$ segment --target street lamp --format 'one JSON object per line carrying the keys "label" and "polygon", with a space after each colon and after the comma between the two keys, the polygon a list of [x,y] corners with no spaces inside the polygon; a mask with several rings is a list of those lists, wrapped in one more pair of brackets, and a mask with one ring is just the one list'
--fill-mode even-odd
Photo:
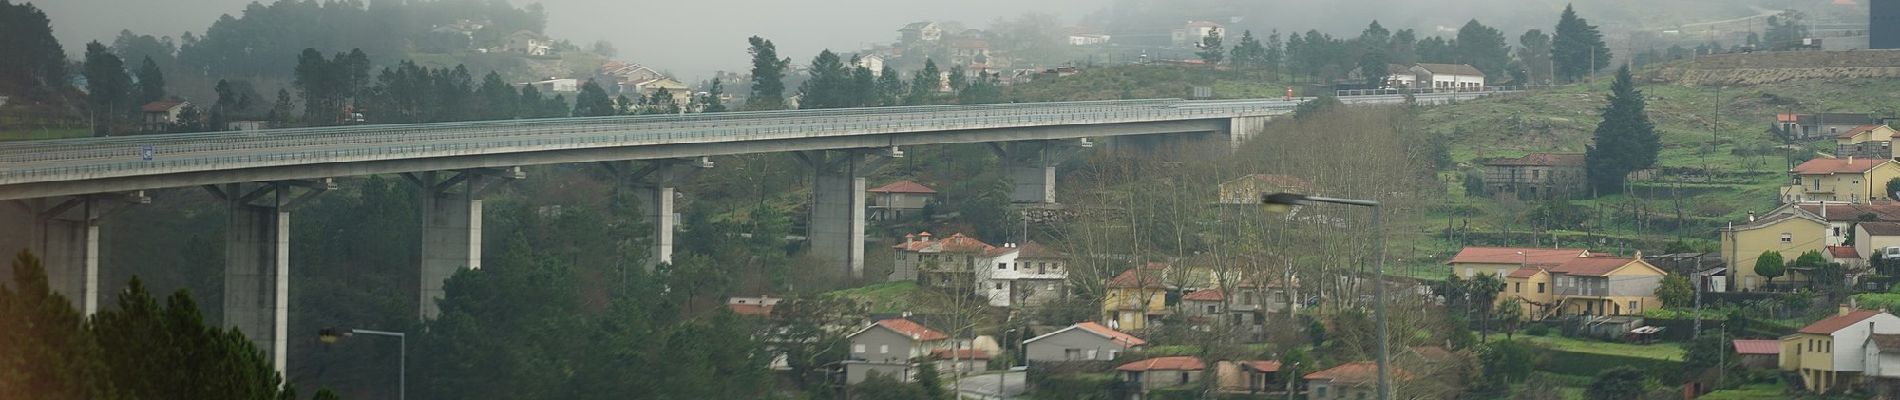
{"label": "street lamp", "polygon": [[1379,201],[1311,196],[1291,193],[1264,194],[1261,199],[1261,204],[1268,212],[1283,213],[1291,211],[1293,207],[1311,205],[1315,203],[1327,203],[1368,207],[1372,209],[1372,221],[1374,233],[1375,283],[1373,287],[1375,325],[1378,338],[1377,354],[1378,400],[1389,400],[1391,395],[1388,374],[1389,359],[1384,280],[1384,233],[1382,228],[1381,207]]}
{"label": "street lamp", "polygon": [[1013,368],[1014,361],[1013,359],[1015,352],[1008,348],[1010,334],[1017,332],[1017,329],[1014,328],[1003,331],[1003,344],[1002,349],[1008,356],[1004,358],[1005,363],[1005,367],[1003,372],[999,374],[998,398],[1008,400],[1007,383],[1007,376]]}
{"label": "street lamp", "polygon": [[319,340],[326,344],[333,344],[344,338],[358,334],[395,337],[399,339],[399,400],[406,399],[406,335],[401,332],[380,331],[360,329],[324,328],[319,331]]}

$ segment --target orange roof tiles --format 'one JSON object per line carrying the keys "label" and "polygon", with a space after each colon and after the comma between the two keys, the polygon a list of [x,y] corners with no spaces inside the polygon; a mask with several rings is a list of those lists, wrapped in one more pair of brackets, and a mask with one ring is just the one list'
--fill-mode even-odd
{"label": "orange roof tiles", "polygon": [[1571,260],[1553,269],[1553,272],[1582,276],[1603,276],[1636,261],[1632,258],[1618,257],[1585,257]]}
{"label": "orange roof tiles", "polygon": [[1184,295],[1181,299],[1185,301],[1220,301],[1224,299],[1224,292],[1219,289],[1207,289],[1197,291]]}
{"label": "orange roof tiles", "polygon": [[1535,248],[1480,247],[1465,247],[1447,263],[1521,264],[1532,266],[1556,266],[1575,258],[1583,257],[1589,251],[1584,249],[1564,248],[1555,249]]}
{"label": "orange roof tiles", "polygon": [[1864,173],[1891,160],[1883,158],[1851,158],[1816,158],[1802,163],[1791,170],[1792,173],[1810,175],[1849,173]]}
{"label": "orange roof tiles", "polygon": [[1585,162],[1585,154],[1559,153],[1532,153],[1516,158],[1495,159],[1484,162],[1484,165],[1497,166],[1561,166],[1570,167],[1583,166]]}
{"label": "orange roof tiles", "polygon": [[[1372,382],[1377,380],[1377,363],[1362,361],[1342,364],[1332,368],[1308,374],[1303,377],[1309,380],[1328,380],[1338,383],[1357,383]],[[1393,367],[1389,374],[1393,379],[1404,379],[1410,376],[1406,371]]]}
{"label": "orange roof tiles", "polygon": [[1836,136],[1837,139],[1847,139],[1859,134],[1874,130],[1881,125],[1861,125],[1850,129]]}
{"label": "orange roof tiles", "polygon": [[1827,250],[1830,255],[1835,258],[1855,259],[1859,259],[1861,258],[1856,249],[1850,246],[1827,246]]}
{"label": "orange roof tiles", "polygon": [[923,232],[915,235],[915,240],[908,239],[908,234],[906,242],[891,246],[899,251],[918,252],[965,253],[985,253],[996,247],[979,240],[957,233],[949,237],[938,240],[932,240],[929,232]]}
{"label": "orange roof tiles", "polygon": [[929,194],[937,193],[937,191],[931,188],[913,181],[907,180],[901,180],[880,187],[868,190],[868,192],[877,193],[906,193]]}
{"label": "orange roof tiles", "polygon": [[1256,360],[1254,361],[1242,361],[1241,364],[1255,371],[1264,372],[1279,372],[1281,365],[1280,361],[1264,360]]}
{"label": "orange roof tiles", "polygon": [[1866,319],[1883,313],[1881,311],[1871,310],[1856,310],[1843,315],[1839,315],[1821,320],[1801,328],[1798,332],[1808,334],[1820,334],[1825,335],[1830,334],[1852,325]]}
{"label": "orange roof tiles", "polygon": [[911,337],[915,340],[924,341],[931,341],[947,339],[949,337],[944,334],[907,319],[897,318],[899,319],[889,319],[878,321],[876,325],[886,328]]}
{"label": "orange roof tiles", "polygon": [[1508,278],[1530,278],[1543,271],[1544,269],[1527,267],[1521,267],[1515,270],[1514,270],[1508,274]]}
{"label": "orange roof tiles", "polygon": [[1129,269],[1111,279],[1105,286],[1111,288],[1165,288],[1160,275],[1164,273],[1164,268],[1156,268],[1151,264],[1150,266]]}
{"label": "orange roof tiles", "polygon": [[1145,340],[1139,338],[1126,333],[1115,330],[1091,321],[1076,324],[1075,327],[1107,337],[1112,341],[1121,343],[1126,346],[1138,346],[1146,344]]}
{"label": "orange roof tiles", "polygon": [[1191,356],[1168,356],[1147,359],[1124,364],[1117,368],[1118,371],[1131,372],[1156,371],[1195,371],[1204,369],[1205,365],[1199,358]]}
{"label": "orange roof tiles", "polygon": [[1749,355],[1753,354],[1758,355],[1775,355],[1779,354],[1779,342],[1776,340],[1739,340],[1732,340],[1732,344],[1737,354]]}

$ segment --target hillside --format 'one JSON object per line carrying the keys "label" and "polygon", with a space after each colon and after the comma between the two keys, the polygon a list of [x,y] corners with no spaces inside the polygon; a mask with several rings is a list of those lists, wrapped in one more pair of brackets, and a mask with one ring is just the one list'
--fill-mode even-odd
{"label": "hillside", "polygon": [[[1714,228],[1745,218],[1748,211],[1763,211],[1776,205],[1777,187],[1785,183],[1788,164],[1811,158],[1814,150],[1831,151],[1832,142],[1785,144],[1766,130],[1777,112],[1871,112],[1891,114],[1900,107],[1900,83],[1890,79],[1854,77],[1824,79],[1773,79],[1723,88],[1654,82],[1641,87],[1664,144],[1655,179],[1633,183],[1629,193],[1573,202],[1588,214],[1582,229],[1544,234],[1572,244],[1615,247],[1624,244],[1640,248],[1685,238],[1712,245]],[[1609,83],[1605,81],[1491,98],[1431,108],[1419,114],[1417,130],[1443,136],[1449,142],[1457,168],[1440,174],[1452,183],[1478,168],[1482,159],[1519,156],[1531,152],[1583,152],[1590,140]],[[1438,211],[1436,218],[1469,221],[1473,233],[1466,238],[1484,244],[1532,244],[1528,234],[1498,234],[1537,229],[1533,222],[1549,210],[1547,205],[1506,200],[1465,198],[1456,183],[1449,186],[1457,204]],[[1660,66],[1638,74],[1650,77],[1698,67],[1685,62]],[[1719,107],[1719,129],[1710,132]],[[1638,214],[1646,216],[1644,224],[1631,223]],[[1704,151],[1712,140],[1715,151]]]}

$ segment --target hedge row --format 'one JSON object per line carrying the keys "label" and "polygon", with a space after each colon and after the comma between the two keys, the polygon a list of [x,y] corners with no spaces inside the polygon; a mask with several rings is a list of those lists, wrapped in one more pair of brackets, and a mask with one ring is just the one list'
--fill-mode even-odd
{"label": "hedge row", "polygon": [[1638,357],[1575,352],[1552,349],[1546,349],[1550,360],[1536,369],[1557,374],[1583,376],[1595,376],[1601,371],[1620,366],[1630,366],[1645,372],[1652,376],[1677,376],[1683,368],[1682,362]]}

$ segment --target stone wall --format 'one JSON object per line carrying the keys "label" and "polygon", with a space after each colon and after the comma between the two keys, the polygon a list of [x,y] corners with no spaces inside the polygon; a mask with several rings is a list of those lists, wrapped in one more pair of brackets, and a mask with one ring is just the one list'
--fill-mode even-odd
{"label": "stone wall", "polygon": [[1645,72],[1645,78],[1654,83],[1671,83],[1685,85],[1720,85],[1743,86],[1802,80],[1821,80],[1900,77],[1900,50],[1852,50],[1848,51],[1793,51],[1727,54],[1705,56],[1663,65]]}

